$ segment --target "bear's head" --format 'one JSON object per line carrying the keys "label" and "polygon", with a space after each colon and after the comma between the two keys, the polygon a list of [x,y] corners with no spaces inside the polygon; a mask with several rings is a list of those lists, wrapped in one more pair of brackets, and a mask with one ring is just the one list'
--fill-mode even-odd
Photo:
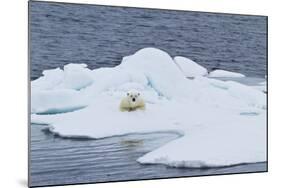
{"label": "bear's head", "polygon": [[137,102],[140,96],[140,93],[136,91],[131,91],[127,92],[127,97],[129,101],[129,102],[133,104]]}

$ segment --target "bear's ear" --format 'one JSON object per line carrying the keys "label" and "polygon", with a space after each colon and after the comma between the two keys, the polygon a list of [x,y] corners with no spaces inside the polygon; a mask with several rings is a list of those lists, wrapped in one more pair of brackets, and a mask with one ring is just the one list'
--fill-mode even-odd
{"label": "bear's ear", "polygon": [[129,96],[129,93],[127,93],[127,96]]}

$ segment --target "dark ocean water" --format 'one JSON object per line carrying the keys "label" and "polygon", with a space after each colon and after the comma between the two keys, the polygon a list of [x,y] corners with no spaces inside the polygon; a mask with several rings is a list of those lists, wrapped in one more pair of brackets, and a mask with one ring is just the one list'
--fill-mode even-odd
{"label": "dark ocean water", "polygon": [[[144,47],[156,47],[164,50],[173,56],[180,55],[188,57],[206,67],[210,70],[218,68],[242,73],[255,79],[243,81],[249,84],[260,81],[266,74],[266,38],[267,32],[266,17],[233,15],[175,11],[113,7],[30,2],[30,25],[31,79],[33,80],[39,77],[43,70],[59,67],[69,63],[85,63],[92,69],[106,66],[111,67],[119,64],[123,56],[127,56]],[[30,182],[32,186],[97,182],[173,177],[244,172],[266,171],[267,163],[247,164],[230,167],[202,169],[172,168],[162,165],[141,165],[135,160],[148,152],[178,137],[178,135],[163,133],[142,134],[93,140],[79,139],[66,139],[58,137],[46,131],[44,125],[31,125]]]}
{"label": "dark ocean water", "polygon": [[172,56],[180,55],[188,57],[211,70],[217,68],[240,72],[250,77],[264,77],[266,73],[267,21],[266,17],[256,16],[247,16],[177,11],[143,9],[99,6],[31,2],[30,8],[31,60],[31,79],[38,78],[43,70],[59,67],[69,63],[86,63],[91,68],[95,68],[107,66],[110,67],[120,64],[122,57],[129,55],[144,47],[156,47],[164,50]]}

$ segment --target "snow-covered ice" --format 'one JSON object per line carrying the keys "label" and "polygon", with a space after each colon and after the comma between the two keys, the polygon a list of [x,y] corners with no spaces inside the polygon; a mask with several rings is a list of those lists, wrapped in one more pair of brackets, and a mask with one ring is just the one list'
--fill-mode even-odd
{"label": "snow-covered ice", "polygon": [[[74,64],[66,65],[63,70],[59,69],[44,71],[43,76],[31,83],[31,123],[48,124],[50,131],[65,137],[80,137],[101,138],[134,133],[167,132],[180,134],[180,138],[144,155],[137,160],[141,163],[157,163],[177,167],[191,167],[224,166],[246,163],[250,163],[266,161],[266,94],[261,91],[234,81],[223,81],[213,78],[205,77],[205,71],[198,64],[188,64],[184,69],[174,62],[179,58],[173,58],[167,53],[161,50],[153,48],[144,48],[129,56],[124,57],[120,65],[112,68],[102,68],[91,70],[84,64]],[[139,110],[131,112],[120,112],[119,105],[121,98],[125,96],[127,91],[132,89],[138,90],[141,94],[146,103],[146,111]],[[195,79],[186,79],[187,71],[190,77],[192,72]]]}
{"label": "snow-covered ice", "polygon": [[251,86],[254,88],[261,91],[266,93],[267,91],[267,85],[265,81],[258,84],[259,85]]}
{"label": "snow-covered ice", "polygon": [[51,70],[47,70],[43,71],[43,76],[31,82],[31,100],[32,98],[31,107],[31,113],[49,113],[66,112],[81,108],[87,105],[87,101],[85,97],[83,97],[83,91],[79,91],[93,83],[92,75],[92,71],[86,68],[88,66],[85,64],[69,64],[64,66],[64,71],[58,68]]}
{"label": "snow-covered ice", "polygon": [[177,56],[173,58],[175,62],[186,77],[207,76],[206,75],[208,74],[208,70],[202,66],[193,61],[192,60],[185,57],[179,56]]}
{"label": "snow-covered ice", "polygon": [[235,78],[244,77],[246,76],[240,73],[234,72],[223,70],[215,70],[211,72],[210,72],[208,76],[211,77],[231,77]]}

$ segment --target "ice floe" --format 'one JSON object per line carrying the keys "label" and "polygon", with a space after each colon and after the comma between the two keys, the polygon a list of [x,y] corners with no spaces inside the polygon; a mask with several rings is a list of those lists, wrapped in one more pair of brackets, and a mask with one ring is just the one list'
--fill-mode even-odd
{"label": "ice floe", "polygon": [[[179,134],[181,137],[137,159],[141,163],[157,163],[177,167],[198,167],[225,166],[246,163],[250,163],[266,161],[266,94],[259,90],[234,81],[224,81],[204,76],[206,72],[198,65],[182,61],[188,64],[184,69],[174,62],[178,63],[179,58],[173,58],[167,53],[161,50],[153,48],[144,48],[129,56],[126,56],[118,66],[111,68],[88,69],[85,64],[74,64],[66,65],[63,70],[59,69],[44,71],[43,76],[31,83],[31,122],[36,124],[48,124],[50,131],[65,137],[81,137],[100,138],[135,133],[170,132]],[[131,112],[120,112],[119,105],[121,99],[125,96],[127,91],[132,89],[138,90],[141,94],[146,103],[146,111],[139,110]],[[195,79],[186,79],[187,73],[190,77],[192,72]]]}
{"label": "ice floe", "polygon": [[244,77],[246,76],[240,73],[234,72],[223,70],[215,70],[211,72],[210,72],[208,76],[211,77],[231,77],[236,78],[240,77]]}

